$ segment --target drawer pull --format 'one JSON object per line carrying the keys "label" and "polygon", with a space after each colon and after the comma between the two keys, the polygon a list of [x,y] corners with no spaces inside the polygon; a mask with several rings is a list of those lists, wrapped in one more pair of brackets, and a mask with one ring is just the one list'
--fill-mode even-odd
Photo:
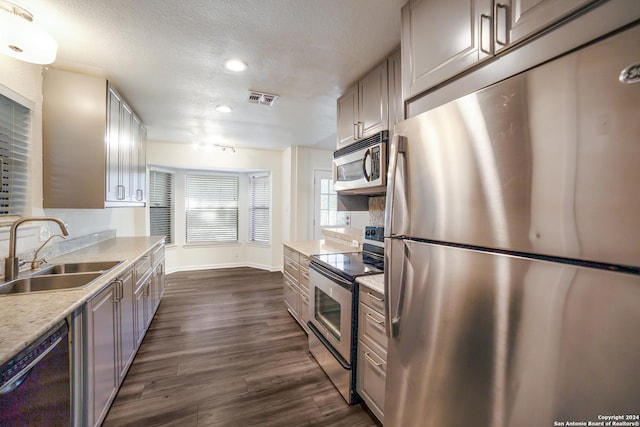
{"label": "drawer pull", "polygon": [[379,302],[383,302],[384,300],[383,298],[379,298],[373,294],[369,292],[367,292],[368,296],[373,299]]}
{"label": "drawer pull", "polygon": [[377,324],[380,325],[384,325],[384,320],[378,320],[373,317],[370,313],[366,313],[367,317]]}
{"label": "drawer pull", "polygon": [[381,368],[382,364],[382,363],[377,362],[372,358],[371,357],[369,352],[365,352],[364,354],[366,359],[377,368]]}

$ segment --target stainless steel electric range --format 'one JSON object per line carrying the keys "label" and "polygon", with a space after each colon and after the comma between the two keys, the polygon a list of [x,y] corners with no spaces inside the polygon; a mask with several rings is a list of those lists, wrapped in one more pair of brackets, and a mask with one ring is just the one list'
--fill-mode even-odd
{"label": "stainless steel electric range", "polygon": [[346,253],[315,255],[311,257],[310,267],[309,336],[310,351],[347,402],[353,404],[360,401],[355,389],[356,367],[356,354],[358,303],[358,284],[355,278],[366,275],[384,273],[384,229],[380,227],[366,227],[362,253]]}

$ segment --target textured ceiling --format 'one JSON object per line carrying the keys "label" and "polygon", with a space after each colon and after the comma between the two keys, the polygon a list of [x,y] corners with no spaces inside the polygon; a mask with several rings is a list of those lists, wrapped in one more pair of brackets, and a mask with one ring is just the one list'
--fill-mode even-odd
{"label": "textured ceiling", "polygon": [[[336,117],[336,99],[349,84],[356,80],[400,44],[400,9],[405,0],[128,0],[23,0],[22,4],[34,14],[35,20],[52,34],[59,44],[58,57],[53,67],[104,76],[111,80],[146,125],[150,139],[186,143],[209,143],[280,150],[292,145],[331,149],[335,147]],[[280,97],[271,108],[247,102],[249,89],[276,94]],[[223,62],[231,57],[243,59],[250,67],[244,74],[235,74],[224,69]],[[215,106],[228,103],[235,110],[228,114],[216,112]]]}

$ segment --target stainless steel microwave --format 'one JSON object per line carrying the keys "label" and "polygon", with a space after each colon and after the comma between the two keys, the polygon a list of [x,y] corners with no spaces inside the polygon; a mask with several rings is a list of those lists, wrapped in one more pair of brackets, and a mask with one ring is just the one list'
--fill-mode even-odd
{"label": "stainless steel microwave", "polygon": [[386,190],[387,158],[388,131],[383,131],[334,152],[333,169],[333,178],[335,190],[343,194],[383,194]]}

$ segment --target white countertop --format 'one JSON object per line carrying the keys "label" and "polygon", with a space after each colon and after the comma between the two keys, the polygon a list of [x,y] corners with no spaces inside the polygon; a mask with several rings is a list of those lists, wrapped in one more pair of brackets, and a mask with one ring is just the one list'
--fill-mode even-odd
{"label": "white countertop", "polygon": [[384,274],[376,274],[374,275],[360,276],[356,278],[357,282],[383,295],[385,294],[384,289]]}
{"label": "white countertop", "polygon": [[282,244],[308,257],[312,255],[325,254],[360,252],[360,248],[356,247],[338,244],[332,241],[322,240],[304,240],[302,241],[287,241]]}
{"label": "white countertop", "polygon": [[98,278],[88,288],[80,289],[0,295],[0,364],[4,363],[66,317],[100,291],[114,279],[126,270],[150,249],[161,241],[163,237],[120,237],[107,240],[77,251],[49,260],[50,264],[65,262],[112,261],[122,260],[123,262]]}

